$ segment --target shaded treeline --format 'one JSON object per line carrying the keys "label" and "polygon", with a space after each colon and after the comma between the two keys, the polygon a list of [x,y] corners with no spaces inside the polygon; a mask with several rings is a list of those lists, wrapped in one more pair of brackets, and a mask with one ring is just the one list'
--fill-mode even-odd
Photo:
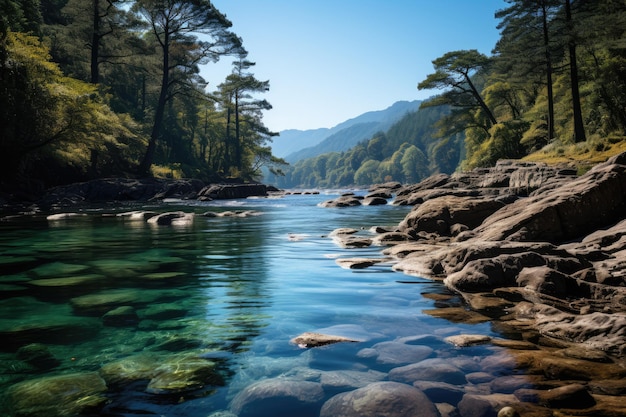
{"label": "shaded treeline", "polygon": [[[249,60],[241,39],[231,31],[231,22],[207,0],[189,1],[163,0],[0,0],[0,174],[3,182],[35,179],[51,185],[107,176],[183,176],[211,180],[233,177],[246,180],[258,178],[261,166],[278,167],[283,162],[272,156],[269,145],[274,134],[263,125],[262,112],[272,108],[268,102],[256,97],[269,89],[269,82],[257,80],[249,70],[255,65]],[[232,73],[211,91],[200,74],[200,66],[225,56],[234,58]]]}

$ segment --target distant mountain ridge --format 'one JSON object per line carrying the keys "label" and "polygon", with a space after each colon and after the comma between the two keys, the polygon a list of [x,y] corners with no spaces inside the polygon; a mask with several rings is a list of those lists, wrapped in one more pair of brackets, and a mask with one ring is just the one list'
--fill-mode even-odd
{"label": "distant mountain ridge", "polygon": [[297,130],[293,129],[280,132],[280,136],[275,138],[272,145],[273,154],[284,158],[289,162],[294,162],[303,159],[316,156],[323,153],[347,151],[361,141],[370,139],[372,135],[380,131],[385,131],[409,112],[417,111],[422,101],[416,100],[414,101],[399,101],[384,110],[370,111],[341,123],[332,128],[324,128],[309,130]]}

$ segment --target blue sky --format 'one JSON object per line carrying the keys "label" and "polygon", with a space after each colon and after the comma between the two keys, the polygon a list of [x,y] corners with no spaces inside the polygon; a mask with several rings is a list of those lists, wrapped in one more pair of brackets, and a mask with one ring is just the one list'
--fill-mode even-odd
{"label": "blue sky", "polygon": [[[416,85],[433,71],[432,60],[452,50],[475,49],[489,55],[499,37],[494,12],[507,6],[503,0],[215,0],[213,4],[233,22],[232,30],[243,39],[250,60],[257,63],[251,70],[258,80],[270,80],[270,91],[262,96],[273,105],[273,109],[265,113],[264,122],[271,130],[328,128],[368,111],[383,109],[400,100],[426,99],[437,91],[418,91]],[[209,63],[202,70],[202,75],[210,83],[209,90],[213,91],[232,69],[231,60],[223,57],[218,63]]]}

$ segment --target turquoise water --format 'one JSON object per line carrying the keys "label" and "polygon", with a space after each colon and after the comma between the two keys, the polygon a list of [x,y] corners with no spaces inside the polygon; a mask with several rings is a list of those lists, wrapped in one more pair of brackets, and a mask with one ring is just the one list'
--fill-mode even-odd
{"label": "turquoise water", "polygon": [[[407,214],[408,207],[380,206],[331,209],[316,206],[333,195],[294,195],[281,198],[254,199],[188,204],[177,202],[141,207],[112,207],[80,210],[83,215],[52,222],[40,213],[0,222],[0,332],[3,341],[0,351],[0,393],[26,381],[56,376],[98,372],[130,358],[148,358],[147,370],[119,378],[119,384],[109,384],[94,415],[123,416],[151,415],[168,416],[207,416],[227,409],[238,392],[257,381],[289,374],[300,377],[311,371],[350,370],[388,372],[390,366],[374,363],[359,353],[375,344],[403,337],[435,336],[439,338],[460,333],[493,334],[488,323],[473,325],[453,323],[425,314],[437,304],[423,293],[447,294],[440,284],[392,272],[388,263],[361,270],[341,269],[334,260],[344,257],[379,257],[382,248],[343,249],[326,236],[340,226],[359,229],[364,236],[372,225],[395,225]],[[180,389],[154,389],[141,374],[161,365],[201,360],[215,364],[214,376]],[[219,212],[230,210],[253,210],[255,215],[244,217],[196,217],[190,226],[156,226],[114,215],[136,209],[160,211]],[[291,339],[304,332],[325,331],[362,340],[307,350],[290,343]],[[46,353],[38,361],[30,359],[23,346],[35,344]],[[458,354],[454,348],[432,341],[440,357]],[[129,317],[111,318],[106,314],[121,307],[131,311]],[[461,353],[474,356],[489,355],[488,348],[476,347]],[[14,406],[5,398],[0,411],[4,416]],[[36,407],[37,395],[28,400]],[[446,303],[458,302],[452,297]]]}

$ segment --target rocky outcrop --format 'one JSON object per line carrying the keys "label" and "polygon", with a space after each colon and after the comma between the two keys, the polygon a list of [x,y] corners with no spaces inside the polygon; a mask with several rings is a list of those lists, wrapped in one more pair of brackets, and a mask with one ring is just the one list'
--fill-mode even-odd
{"label": "rocky outcrop", "polygon": [[[396,204],[414,206],[395,230],[372,230],[379,236],[388,233],[403,233],[404,239],[385,241],[384,255],[394,258],[393,270],[443,281],[447,287],[462,295],[472,309],[487,318],[524,329],[532,328],[540,334],[543,341],[556,340],[619,355],[626,354],[626,222],[626,153],[614,157],[579,176],[568,166],[552,166],[519,161],[501,161],[493,168],[449,175],[437,174],[415,185],[394,189]],[[348,239],[355,241],[363,237],[356,233]],[[375,242],[379,241],[370,234],[368,238]]]}

